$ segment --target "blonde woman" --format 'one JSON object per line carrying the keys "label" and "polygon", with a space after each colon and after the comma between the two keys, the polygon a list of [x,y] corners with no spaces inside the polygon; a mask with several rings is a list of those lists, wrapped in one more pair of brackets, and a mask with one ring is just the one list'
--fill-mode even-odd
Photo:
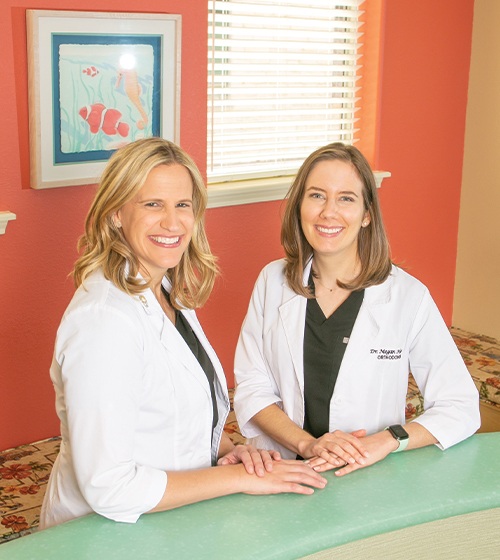
{"label": "blonde woman", "polygon": [[287,492],[309,494],[327,482],[310,467],[296,461],[281,461],[278,453],[258,450],[252,446],[234,446],[223,430],[229,407],[226,384],[222,368],[193,311],[207,300],[218,270],[205,235],[203,218],[208,196],[196,164],[177,145],[155,137],[135,142],[117,151],[110,159],[87,217],[84,234],[79,243],[81,254],[74,267],[74,278],[77,289],[58,330],[51,373],[56,395],[56,409],[61,422],[62,446],[50,478],[41,513],[42,529],[93,512],[117,521],[135,522],[142,513],[166,510],[202,500],[238,492],[261,494]]}
{"label": "blonde woman", "polygon": [[[334,143],[316,150],[303,163],[289,191],[282,227],[282,242],[287,258],[267,265],[257,280],[238,343],[235,360],[236,389],[235,410],[242,433],[256,446],[280,451],[283,457],[302,457],[319,471],[337,468],[336,474],[342,476],[383,459],[390,453],[434,444],[444,449],[470,436],[479,426],[478,393],[447,328],[427,289],[422,283],[391,263],[389,248],[382,220],[373,174],[367,161],[355,147]],[[410,370],[424,396],[424,413],[413,422],[405,424],[405,400]]]}

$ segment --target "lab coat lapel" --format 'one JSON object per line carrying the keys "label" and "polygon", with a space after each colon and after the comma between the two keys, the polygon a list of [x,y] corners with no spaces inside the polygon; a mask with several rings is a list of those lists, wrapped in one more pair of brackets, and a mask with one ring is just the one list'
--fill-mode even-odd
{"label": "lab coat lapel", "polygon": [[[358,328],[364,332],[366,336],[374,337],[378,335],[381,325],[386,321],[385,312],[385,304],[390,303],[393,281],[393,271],[385,281],[381,284],[370,287],[366,289],[360,313],[360,324]],[[356,322],[354,327],[357,327]]]}
{"label": "lab coat lapel", "polygon": [[337,386],[345,371],[346,372],[352,371],[354,364],[364,359],[366,348],[374,346],[382,325],[386,320],[385,316],[386,304],[390,301],[393,278],[391,274],[384,283],[367,288],[364,295],[363,302],[355,322],[342,362],[338,377]]}
{"label": "lab coat lapel", "polygon": [[[295,374],[302,392],[304,387],[303,352],[304,331],[305,323],[307,300],[306,298],[297,294],[284,282],[283,285],[283,292],[282,303],[279,309],[281,322],[286,336],[289,352],[292,359]],[[306,284],[309,276],[312,261],[310,261],[305,268],[304,275],[304,284]]]}
{"label": "lab coat lapel", "polygon": [[[174,362],[179,362],[185,369],[188,375],[192,376],[197,382],[201,384],[206,392],[210,395],[210,390],[206,376],[198,361],[183,339],[177,329],[165,315],[152,291],[149,289],[137,296],[144,309],[149,316],[155,330],[159,331],[161,342]],[[165,278],[163,284],[166,290],[170,292],[170,285]],[[198,337],[198,332],[195,331]]]}

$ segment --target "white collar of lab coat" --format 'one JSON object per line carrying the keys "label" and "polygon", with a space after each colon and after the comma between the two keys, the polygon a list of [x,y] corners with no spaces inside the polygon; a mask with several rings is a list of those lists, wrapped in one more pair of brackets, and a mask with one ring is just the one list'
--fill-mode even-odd
{"label": "white collar of lab coat", "polygon": [[[394,279],[394,276],[398,274],[398,269],[393,265],[391,272],[387,279],[382,283],[371,287],[365,290],[363,303],[371,307],[387,303],[391,300],[391,291]],[[312,256],[308,261],[304,269],[303,280],[303,285],[307,287],[312,266],[313,258]]]}
{"label": "white collar of lab coat", "polygon": [[[307,299],[295,293],[284,280],[283,287],[283,298],[279,310],[281,320],[299,384],[303,387],[303,326],[305,322]],[[383,305],[389,302],[391,298],[391,291],[394,279],[394,275],[398,273],[397,267],[393,267],[390,276],[381,284],[369,287],[365,290],[360,319],[370,330],[372,335],[376,336],[384,319],[384,309]],[[303,283],[307,285],[312,264],[312,257],[304,267]]]}
{"label": "white collar of lab coat", "polygon": [[[202,385],[209,392],[208,382],[198,361],[192,352],[186,347],[184,352],[179,352],[179,348],[184,348],[184,341],[177,329],[166,316],[163,311],[159,302],[151,289],[148,288],[134,298],[142,305],[148,315],[158,315],[163,322],[160,336],[163,345],[170,351],[185,365],[187,369]],[[221,364],[215,352],[211,346],[200,324],[197,319],[194,310],[183,308],[180,311],[186,319],[199,341],[203,346],[209,357],[218,377],[220,381],[224,376]],[[168,278],[164,277],[162,281],[162,285],[165,290],[170,293],[172,286]],[[143,279],[142,275],[138,274],[137,278]]]}

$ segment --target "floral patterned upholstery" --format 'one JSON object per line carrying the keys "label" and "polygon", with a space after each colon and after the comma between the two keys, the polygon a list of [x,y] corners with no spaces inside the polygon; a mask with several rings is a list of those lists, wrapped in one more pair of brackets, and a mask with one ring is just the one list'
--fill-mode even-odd
{"label": "floral patterned upholstery", "polygon": [[460,351],[466,365],[469,370],[479,392],[481,400],[500,407],[500,341],[490,337],[476,334],[457,328],[451,328],[451,333]]}
{"label": "floral patterned upholstery", "polygon": [[32,532],[38,528],[40,508],[51,469],[59,450],[60,438],[55,437],[40,442],[27,445],[23,445],[0,453],[0,543]]}

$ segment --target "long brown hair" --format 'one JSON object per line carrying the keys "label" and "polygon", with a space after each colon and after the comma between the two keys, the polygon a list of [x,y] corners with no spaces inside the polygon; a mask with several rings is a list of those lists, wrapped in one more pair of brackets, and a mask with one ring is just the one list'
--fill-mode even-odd
{"label": "long brown hair", "polygon": [[297,293],[306,297],[312,297],[312,293],[303,281],[304,268],[313,254],[313,250],[304,235],[300,221],[300,214],[307,178],[318,162],[328,160],[342,160],[352,165],[363,184],[363,198],[364,210],[369,213],[370,223],[358,233],[357,250],[361,265],[361,271],[349,284],[336,280],[339,287],[351,290],[358,290],[382,283],[390,273],[392,264],[389,245],[383,223],[374,175],[367,160],[356,147],[339,143],[333,143],[318,149],[308,156],[300,168],[287,194],[287,200],[281,230],[281,242],[286,254],[285,277],[290,287]]}
{"label": "long brown hair", "polygon": [[163,139],[154,137],[135,141],[116,151],[110,159],[102,175],[99,187],[88,213],[85,224],[85,232],[77,244],[81,255],[74,265],[73,276],[76,287],[80,286],[93,271],[101,268],[105,277],[126,293],[138,294],[149,286],[148,282],[138,278],[139,262],[126,240],[121,230],[114,225],[113,215],[137,194],[144,184],[151,170],[160,165],[181,164],[189,172],[193,186],[193,210],[195,219],[192,238],[178,265],[165,274],[172,284],[171,299],[172,305],[193,308],[203,305],[210,295],[218,270],[215,257],[211,253],[204,227],[204,214],[207,203],[207,192],[201,175],[194,161],[178,145]]}

